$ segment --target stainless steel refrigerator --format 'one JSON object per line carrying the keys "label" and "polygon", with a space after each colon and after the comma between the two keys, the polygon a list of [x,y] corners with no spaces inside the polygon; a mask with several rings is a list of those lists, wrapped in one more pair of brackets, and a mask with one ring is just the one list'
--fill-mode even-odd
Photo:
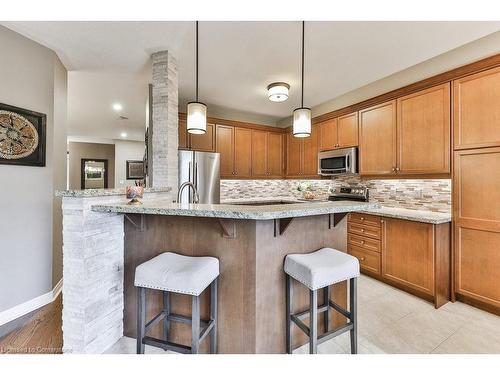
{"label": "stainless steel refrigerator", "polygon": [[[220,154],[218,153],[195,151],[179,151],[178,157],[179,167],[179,186],[186,181],[190,181],[196,186],[199,196],[199,203],[208,204],[216,204],[220,203]],[[193,193],[191,188],[186,187],[182,193],[181,202],[193,202]]]}

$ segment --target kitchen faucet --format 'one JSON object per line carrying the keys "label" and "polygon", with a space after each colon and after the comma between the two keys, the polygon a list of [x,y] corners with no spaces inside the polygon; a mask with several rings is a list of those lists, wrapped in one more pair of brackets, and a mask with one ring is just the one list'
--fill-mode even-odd
{"label": "kitchen faucet", "polygon": [[192,182],[188,181],[186,181],[180,185],[177,198],[177,203],[182,203],[181,201],[182,193],[185,187],[188,186],[192,187],[193,191],[193,203],[195,203],[195,204],[199,202],[199,195],[197,190],[195,186]]}

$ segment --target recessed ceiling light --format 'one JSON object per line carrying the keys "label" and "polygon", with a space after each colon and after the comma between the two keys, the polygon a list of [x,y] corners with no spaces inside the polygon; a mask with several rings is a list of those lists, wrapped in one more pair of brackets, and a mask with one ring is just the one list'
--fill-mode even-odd
{"label": "recessed ceiling light", "polygon": [[267,86],[269,100],[273,101],[274,102],[282,102],[287,100],[289,96],[289,88],[290,88],[289,84],[282,82],[274,82],[276,83],[272,83]]}
{"label": "recessed ceiling light", "polygon": [[127,137],[127,133],[125,132],[123,132],[120,134],[122,138],[126,138]]}
{"label": "recessed ceiling light", "polygon": [[114,103],[112,106],[112,108],[116,111],[120,111],[124,108],[123,107],[120,103]]}

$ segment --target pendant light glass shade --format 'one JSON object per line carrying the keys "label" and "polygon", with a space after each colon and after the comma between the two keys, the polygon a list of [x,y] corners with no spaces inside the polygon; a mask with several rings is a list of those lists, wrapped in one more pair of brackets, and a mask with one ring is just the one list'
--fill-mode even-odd
{"label": "pendant light glass shade", "polygon": [[200,102],[190,102],[187,106],[187,131],[192,134],[205,134],[206,130],[207,118],[207,106]]}
{"label": "pendant light glass shade", "polygon": [[282,102],[287,100],[289,96],[289,90],[290,86],[286,83],[282,82],[271,83],[267,88],[268,90],[268,97],[270,101],[277,102]]}
{"label": "pendant light glass shade", "polygon": [[298,108],[294,110],[293,115],[293,135],[296,137],[309,137],[311,134],[311,108]]}

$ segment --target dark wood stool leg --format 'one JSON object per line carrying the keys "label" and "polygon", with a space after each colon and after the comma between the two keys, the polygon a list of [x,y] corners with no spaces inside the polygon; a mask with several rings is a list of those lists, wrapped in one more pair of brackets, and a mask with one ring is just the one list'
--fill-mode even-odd
{"label": "dark wood stool leg", "polygon": [[286,274],[286,352],[291,355],[293,350],[292,339],[292,322],[291,318],[293,302],[293,289],[292,280],[290,275]]}
{"label": "dark wood stool leg", "polygon": [[351,278],[349,284],[350,282],[350,290],[349,295],[350,300],[349,305],[351,318],[350,319],[353,324],[353,327],[350,332],[351,354],[357,354],[357,278]]}
{"label": "dark wood stool leg", "polygon": [[170,322],[168,318],[170,314],[170,293],[167,291],[163,291],[163,309],[166,315],[164,319],[163,320],[163,327],[164,339],[165,341],[169,341]]}
{"label": "dark wood stool leg", "polygon": [[310,340],[309,345],[310,351],[309,349],[310,354],[317,354],[317,327],[318,323],[317,314],[317,290],[313,290],[315,291],[310,291]]}
{"label": "dark wood stool leg", "polygon": [[138,291],[137,298],[137,337],[136,342],[137,348],[136,350],[137,354],[144,354],[145,344],[144,346],[143,340],[145,333],[145,323],[146,313],[145,302],[146,304],[145,297],[146,289],[138,286],[137,293]]}
{"label": "dark wood stool leg", "polygon": [[218,326],[217,317],[217,312],[218,307],[217,302],[218,298],[217,293],[218,295],[218,277],[211,283],[211,287],[210,296],[211,294],[210,303],[210,319],[214,321],[214,325],[210,334],[210,354],[217,354],[217,324]]}
{"label": "dark wood stool leg", "polygon": [[328,286],[324,288],[324,303],[327,307],[327,308],[324,313],[324,322],[325,332],[329,332],[331,328],[330,319],[330,308],[329,303],[330,295],[331,291],[330,286]]}
{"label": "dark wood stool leg", "polygon": [[199,350],[200,336],[200,296],[192,296],[192,329],[191,352],[193,354],[198,354]]}

